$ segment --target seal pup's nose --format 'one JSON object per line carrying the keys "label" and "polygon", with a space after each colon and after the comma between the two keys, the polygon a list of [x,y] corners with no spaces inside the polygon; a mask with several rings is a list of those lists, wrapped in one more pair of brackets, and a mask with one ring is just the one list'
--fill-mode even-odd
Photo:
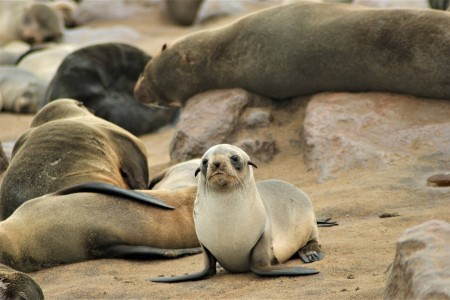
{"label": "seal pup's nose", "polygon": [[216,168],[219,168],[221,163],[220,161],[214,161],[213,163]]}

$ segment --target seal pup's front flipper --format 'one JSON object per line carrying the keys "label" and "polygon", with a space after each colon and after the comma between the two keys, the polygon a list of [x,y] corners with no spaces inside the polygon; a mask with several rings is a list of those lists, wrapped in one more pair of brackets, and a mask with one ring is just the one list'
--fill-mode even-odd
{"label": "seal pup's front flipper", "polygon": [[106,257],[115,258],[124,257],[145,258],[157,256],[162,257],[173,258],[188,255],[192,255],[197,254],[202,252],[201,247],[188,248],[176,249],[170,249],[158,248],[140,245],[115,245],[103,249]]}
{"label": "seal pup's front flipper", "polygon": [[98,193],[115,196],[124,197],[128,199],[137,201],[146,204],[148,204],[167,209],[175,209],[174,207],[167,204],[162,200],[153,196],[137,192],[138,191],[123,189],[113,185],[100,182],[90,182],[73,186],[59,191],[54,194],[59,195],[66,195],[76,193],[87,192]]}
{"label": "seal pup's front flipper", "polygon": [[[250,270],[254,273],[261,276],[299,276],[319,274],[319,271],[314,269],[295,266],[288,266],[284,264],[280,264],[273,251],[272,240],[268,234],[263,234],[253,249],[251,253]],[[314,249],[312,244],[307,250],[310,248]],[[309,243],[304,247],[302,249],[307,247]],[[316,241],[317,246],[319,246]]]}
{"label": "seal pup's front flipper", "polygon": [[148,281],[157,282],[169,283],[173,283],[187,281],[194,281],[203,279],[213,275],[216,273],[216,263],[217,261],[215,257],[211,254],[209,250],[202,245],[205,261],[205,268],[201,271],[196,273],[179,276],[171,277],[164,277],[154,278],[148,279]]}

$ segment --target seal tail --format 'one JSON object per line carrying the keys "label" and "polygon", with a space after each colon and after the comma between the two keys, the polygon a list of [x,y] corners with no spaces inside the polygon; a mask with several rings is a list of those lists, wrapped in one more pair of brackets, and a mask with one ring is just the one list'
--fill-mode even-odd
{"label": "seal tail", "polygon": [[175,209],[174,207],[167,204],[161,199],[155,197],[151,195],[144,194],[133,190],[129,190],[123,189],[113,185],[100,182],[90,182],[73,186],[56,192],[55,195],[65,195],[84,192],[90,192],[122,197],[142,203],[147,204],[166,209]]}

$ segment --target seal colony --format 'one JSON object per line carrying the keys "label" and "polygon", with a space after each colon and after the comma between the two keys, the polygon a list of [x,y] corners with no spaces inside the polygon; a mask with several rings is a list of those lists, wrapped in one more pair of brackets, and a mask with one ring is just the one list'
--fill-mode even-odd
{"label": "seal colony", "polygon": [[202,279],[216,273],[216,264],[217,260],[228,272],[251,272],[265,276],[292,276],[316,274],[317,270],[295,266],[291,267],[282,264],[297,253],[304,262],[311,262],[319,260],[324,256],[318,241],[318,231],[315,216],[311,202],[303,192],[289,183],[278,180],[268,180],[255,183],[252,166],[256,167],[247,154],[239,148],[228,144],[221,144],[212,147],[203,155],[201,165],[195,172],[200,174],[194,209],[195,230],[205,257],[205,268],[200,272],[183,276],[154,278],[153,282],[175,282]]}
{"label": "seal colony", "polygon": [[4,219],[11,215],[14,210],[27,200],[51,193],[70,186],[93,181],[107,183],[125,189],[147,189],[149,178],[146,149],[142,141],[125,130],[92,114],[80,102],[70,99],[59,99],[48,104],[35,115],[29,129],[21,135],[14,146],[10,164],[4,175],[0,191],[0,216]]}
{"label": "seal colony", "polygon": [[135,87],[136,98],[149,105],[173,106],[183,105],[187,99],[198,93],[211,89],[242,88],[250,92],[276,99],[282,99],[311,94],[323,91],[346,91],[351,92],[378,91],[409,94],[422,97],[450,99],[450,64],[448,58],[450,51],[450,15],[446,12],[431,10],[405,9],[375,9],[344,4],[299,2],[267,9],[246,16],[227,26],[191,34],[177,41],[149,62]]}

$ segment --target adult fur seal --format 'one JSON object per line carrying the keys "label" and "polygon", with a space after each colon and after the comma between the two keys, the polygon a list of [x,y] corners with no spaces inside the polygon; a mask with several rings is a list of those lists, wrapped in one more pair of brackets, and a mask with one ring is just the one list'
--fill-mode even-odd
{"label": "adult fur seal", "polygon": [[102,183],[86,183],[27,201],[8,218],[0,223],[0,262],[21,271],[30,272],[52,266],[101,258],[122,257],[137,257],[160,256],[173,257],[200,252],[198,240],[195,233],[192,212],[197,188],[193,186],[184,189],[157,191],[141,190],[135,191],[125,190]]}
{"label": "adult fur seal", "polygon": [[242,88],[253,93],[277,99],[288,98],[325,91],[348,91],[352,92],[379,91],[408,94],[424,97],[450,99],[450,63],[447,56],[450,51],[450,15],[446,12],[433,10],[403,9],[378,9],[335,3],[314,3],[305,1],[274,7],[251,14],[225,27],[191,34],[174,43],[149,62],[135,87],[135,96],[143,103],[166,106],[183,105],[186,100],[196,94],[211,89]]}
{"label": "adult fur seal", "polygon": [[33,1],[0,1],[0,46],[14,40],[21,40],[31,44],[38,44],[46,42],[59,40],[63,34],[63,21],[55,8],[44,3],[36,3]]}
{"label": "adult fur seal", "polygon": [[151,57],[141,50],[130,45],[119,43],[104,43],[81,48],[66,56],[58,68],[48,88],[43,102],[41,106],[55,99],[62,98],[72,98],[80,101],[96,115],[125,129],[136,135],[148,133],[170,123],[176,115],[176,109],[153,108],[143,105],[134,98],[133,89],[140,74]]}
{"label": "adult fur seal", "polygon": [[20,205],[25,201],[74,185],[94,181],[108,183],[126,189],[146,189],[148,185],[148,171],[146,151],[143,142],[125,130],[90,113],[80,102],[70,99],[62,99],[49,103],[35,115],[30,128],[21,135],[14,146],[10,164],[5,174],[0,191],[0,214],[3,219],[9,216]]}
{"label": "adult fur seal", "polygon": [[156,282],[175,282],[189,280],[198,280],[216,273],[216,260],[229,272],[246,272],[251,271],[259,275],[272,276],[286,275],[291,276],[317,274],[317,270],[306,268],[282,265],[297,252],[303,261],[310,262],[322,259],[323,255],[318,240],[318,231],[315,216],[311,202],[304,193],[289,183],[277,180],[266,180],[256,184],[251,166],[255,166],[244,151],[237,147],[221,143],[209,149],[202,158],[201,167],[195,172],[200,174],[194,210],[195,229],[205,256],[205,267],[203,271],[194,274],[175,277],[151,279]]}
{"label": "adult fur seal", "polygon": [[0,299],[13,299],[36,300],[43,300],[44,296],[42,290],[38,284],[28,275],[17,271],[12,269],[7,266],[0,264]]}

